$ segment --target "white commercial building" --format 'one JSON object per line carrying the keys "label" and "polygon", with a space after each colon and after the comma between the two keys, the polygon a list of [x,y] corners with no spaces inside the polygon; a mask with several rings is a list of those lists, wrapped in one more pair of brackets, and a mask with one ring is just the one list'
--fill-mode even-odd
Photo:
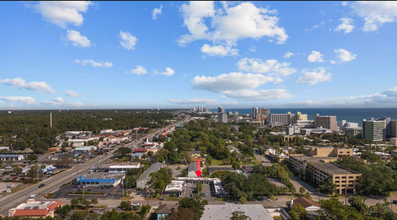
{"label": "white commercial building", "polygon": [[171,184],[167,185],[164,191],[164,194],[167,195],[173,195],[182,196],[184,188],[185,182],[186,181],[177,181],[173,180]]}
{"label": "white commercial building", "polygon": [[108,167],[109,173],[124,173],[129,169],[136,169],[140,168],[140,162],[134,162],[136,163],[132,163],[128,165],[109,165]]}

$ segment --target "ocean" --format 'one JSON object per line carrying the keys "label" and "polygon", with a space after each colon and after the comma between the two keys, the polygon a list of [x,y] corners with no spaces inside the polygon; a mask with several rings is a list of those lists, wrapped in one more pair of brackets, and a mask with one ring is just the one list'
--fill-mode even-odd
{"label": "ocean", "polygon": [[[377,119],[383,117],[390,117],[395,120],[397,120],[397,108],[333,108],[274,108],[270,108],[270,113],[285,113],[290,112],[294,114],[299,111],[303,114],[308,114],[308,119],[313,121],[315,114],[337,116],[338,126],[342,119],[348,122],[353,122],[358,123],[361,127],[363,119],[369,119],[373,118]],[[252,114],[252,108],[248,109],[225,109],[225,113],[230,111],[234,113],[236,111],[240,114]],[[210,109],[210,111],[217,111],[217,109]]]}

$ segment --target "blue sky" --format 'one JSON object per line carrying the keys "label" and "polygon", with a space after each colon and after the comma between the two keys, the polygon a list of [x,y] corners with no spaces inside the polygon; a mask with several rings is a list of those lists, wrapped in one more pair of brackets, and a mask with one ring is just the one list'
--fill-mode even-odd
{"label": "blue sky", "polygon": [[0,2],[0,109],[129,108],[187,108],[202,105],[213,107],[220,105],[228,108],[257,106],[262,107],[397,107],[397,2],[391,2],[74,2]]}

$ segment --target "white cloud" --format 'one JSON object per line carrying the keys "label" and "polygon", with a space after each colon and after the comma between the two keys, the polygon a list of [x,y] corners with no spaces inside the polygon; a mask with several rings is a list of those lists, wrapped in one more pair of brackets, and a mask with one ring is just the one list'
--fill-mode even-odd
{"label": "white cloud", "polygon": [[252,59],[245,57],[247,58],[240,59],[237,64],[239,69],[243,71],[266,74],[278,76],[284,76],[282,77],[288,76],[296,72],[295,68],[288,67],[292,64],[285,62],[281,63],[274,59],[270,59],[265,61],[263,61],[260,59]]}
{"label": "white cloud", "polygon": [[274,81],[274,78],[269,76],[265,76],[261,74],[253,74],[249,73],[245,74],[240,72],[231,72],[233,73],[224,74],[214,77],[208,76],[197,76],[192,80],[191,84],[193,88],[198,89],[210,91],[219,93],[223,93],[226,91],[236,91],[246,89],[252,89],[257,87],[268,82]]}
{"label": "white cloud", "polygon": [[80,26],[83,22],[84,19],[81,13],[83,13],[87,11],[90,5],[93,5],[93,3],[89,1],[41,1],[36,4],[32,6],[36,12],[40,13],[44,19],[65,29],[69,23],[76,26]]}
{"label": "white cloud", "polygon": [[[244,2],[233,7],[224,6],[224,8],[215,9],[214,2],[199,2],[192,1],[187,4],[185,2],[181,7],[184,19],[184,24],[188,29],[190,34],[182,35],[178,41],[180,45],[184,45],[195,40],[204,39],[219,43],[223,42],[230,45],[235,45],[239,39],[250,38],[259,39],[265,36],[277,39],[277,44],[282,44],[287,40],[288,36],[283,28],[278,27],[278,17],[270,15],[275,14],[275,10],[270,10],[265,8],[257,7],[252,3],[248,2]],[[205,18],[210,18],[212,31],[205,23]]]}
{"label": "white cloud", "polygon": [[164,72],[160,72],[156,71],[153,73],[158,74],[159,74],[167,76],[172,76],[175,72],[174,70],[169,67],[168,66]]}
{"label": "white cloud", "polygon": [[66,40],[72,42],[74,46],[83,48],[92,46],[91,45],[91,43],[86,36],[82,36],[80,33],[80,32],[72,30],[67,30],[67,35]]}
{"label": "white cloud", "polygon": [[310,55],[308,57],[308,61],[311,62],[317,62],[319,63],[324,62],[323,57],[323,56],[320,52],[316,51],[312,51]]}
{"label": "white cloud", "polygon": [[222,45],[215,46],[211,46],[207,44],[205,44],[201,47],[201,51],[206,54],[210,56],[221,56],[219,57],[228,56],[234,56],[238,55],[238,49],[233,49],[230,45],[228,46],[220,46]]}
{"label": "white cloud", "polygon": [[314,29],[324,26],[326,22],[325,21],[321,21],[321,23],[313,26],[312,28]]}
{"label": "white cloud", "polygon": [[76,63],[84,65],[90,64],[94,67],[112,67],[113,65],[113,63],[109,62],[103,62],[101,61],[97,62],[93,60],[80,60],[76,59],[75,62]]}
{"label": "white cloud", "polygon": [[354,101],[358,100],[359,102],[360,103],[355,102],[354,104],[373,105],[377,107],[381,105],[388,105],[392,106],[397,107],[397,87],[394,87],[394,88],[383,91],[382,92],[371,95],[356,96],[342,97],[329,98],[328,100],[331,101],[341,102],[342,101]]}
{"label": "white cloud", "polygon": [[198,98],[193,98],[189,99],[170,99],[169,102],[176,104],[190,105],[193,104],[213,104],[218,101],[216,99]]}
{"label": "white cloud", "polygon": [[340,4],[344,7],[348,5],[348,2],[345,1]]}
{"label": "white cloud", "polygon": [[126,72],[128,73],[134,74],[138,75],[147,74],[147,70],[142,66],[136,66],[136,68],[131,70],[131,71]]}
{"label": "white cloud", "polygon": [[397,87],[392,88],[394,89],[389,89],[381,93],[389,97],[397,97]]}
{"label": "white cloud", "polygon": [[257,49],[255,45],[252,45],[249,49],[249,51],[254,52],[256,52]]}
{"label": "white cloud", "polygon": [[138,40],[136,37],[131,35],[130,33],[126,32],[120,31],[120,36],[122,40],[120,41],[120,45],[122,45],[122,47],[128,50],[134,50],[135,48],[135,46]]}
{"label": "white cloud", "polygon": [[20,78],[18,77],[19,78],[8,79],[8,78],[1,80],[0,78],[0,84],[3,83],[13,87],[22,88],[33,91],[42,91],[50,93],[55,93],[55,90],[52,89],[52,87],[43,81],[41,82],[37,82],[37,81],[26,83],[25,79]]}
{"label": "white cloud", "polygon": [[353,20],[354,19],[349,18],[345,17],[347,18],[343,18],[339,19],[342,23],[336,28],[335,27],[334,31],[344,31],[344,34],[350,33],[354,29]]}
{"label": "white cloud", "polygon": [[153,9],[152,14],[152,18],[153,20],[157,20],[157,16],[162,14],[162,3],[159,8],[157,8]]}
{"label": "white cloud", "polygon": [[330,60],[331,65],[332,64],[336,64],[336,61],[334,60]]}
{"label": "white cloud", "polygon": [[348,51],[344,49],[335,49],[334,52],[336,55],[336,56],[340,61],[341,62],[349,62],[353,60],[357,57],[357,54],[353,54]]}
{"label": "white cloud", "polygon": [[284,56],[285,59],[287,59],[295,55],[293,54],[295,53],[290,52],[286,52],[286,54]]}
{"label": "white cloud", "polygon": [[100,106],[96,104],[90,105],[92,104],[84,104],[80,102],[73,102],[71,103],[67,102],[49,101],[43,101],[39,104],[49,107],[66,108],[91,108]]}
{"label": "white cloud", "polygon": [[30,97],[14,96],[0,96],[0,100],[2,100],[8,102],[12,102],[21,103],[27,105],[32,105],[36,103],[34,98]]}
{"label": "white cloud", "polygon": [[84,95],[79,94],[76,92],[69,90],[65,92],[65,96],[66,95],[70,97],[84,97]]}
{"label": "white cloud", "polygon": [[304,70],[302,71],[304,75],[299,77],[299,79],[294,83],[299,84],[308,84],[313,85],[321,82],[330,81],[331,79],[332,74],[326,72],[325,68],[321,67],[317,68],[312,71]]}
{"label": "white cloud", "polygon": [[228,91],[224,92],[225,96],[238,100],[247,101],[263,101],[267,100],[286,99],[294,97],[284,89],[263,90],[250,90],[246,89],[248,90],[232,91]]}
{"label": "white cloud", "polygon": [[376,31],[381,26],[385,23],[395,22],[397,19],[397,1],[358,1],[353,3],[351,7],[352,7],[354,13],[360,17],[364,18],[365,23],[362,31]]}
{"label": "white cloud", "polygon": [[59,96],[54,99],[51,101],[58,102],[63,102],[63,98]]}
{"label": "white cloud", "polygon": [[323,106],[323,103],[319,101],[305,100],[307,101],[301,101],[289,103],[288,102],[287,106],[307,106],[311,107],[316,106]]}

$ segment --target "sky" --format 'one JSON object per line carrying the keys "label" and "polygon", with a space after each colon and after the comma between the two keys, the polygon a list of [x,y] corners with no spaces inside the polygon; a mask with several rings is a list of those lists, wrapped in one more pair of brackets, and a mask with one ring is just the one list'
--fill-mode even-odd
{"label": "sky", "polygon": [[226,108],[249,108],[253,106],[268,108],[298,107],[313,108],[341,108],[345,107],[368,108],[397,108],[397,2],[184,2],[0,2],[0,109],[6,110],[21,109],[88,109],[143,108],[189,108],[203,105],[212,108],[220,105]]}

